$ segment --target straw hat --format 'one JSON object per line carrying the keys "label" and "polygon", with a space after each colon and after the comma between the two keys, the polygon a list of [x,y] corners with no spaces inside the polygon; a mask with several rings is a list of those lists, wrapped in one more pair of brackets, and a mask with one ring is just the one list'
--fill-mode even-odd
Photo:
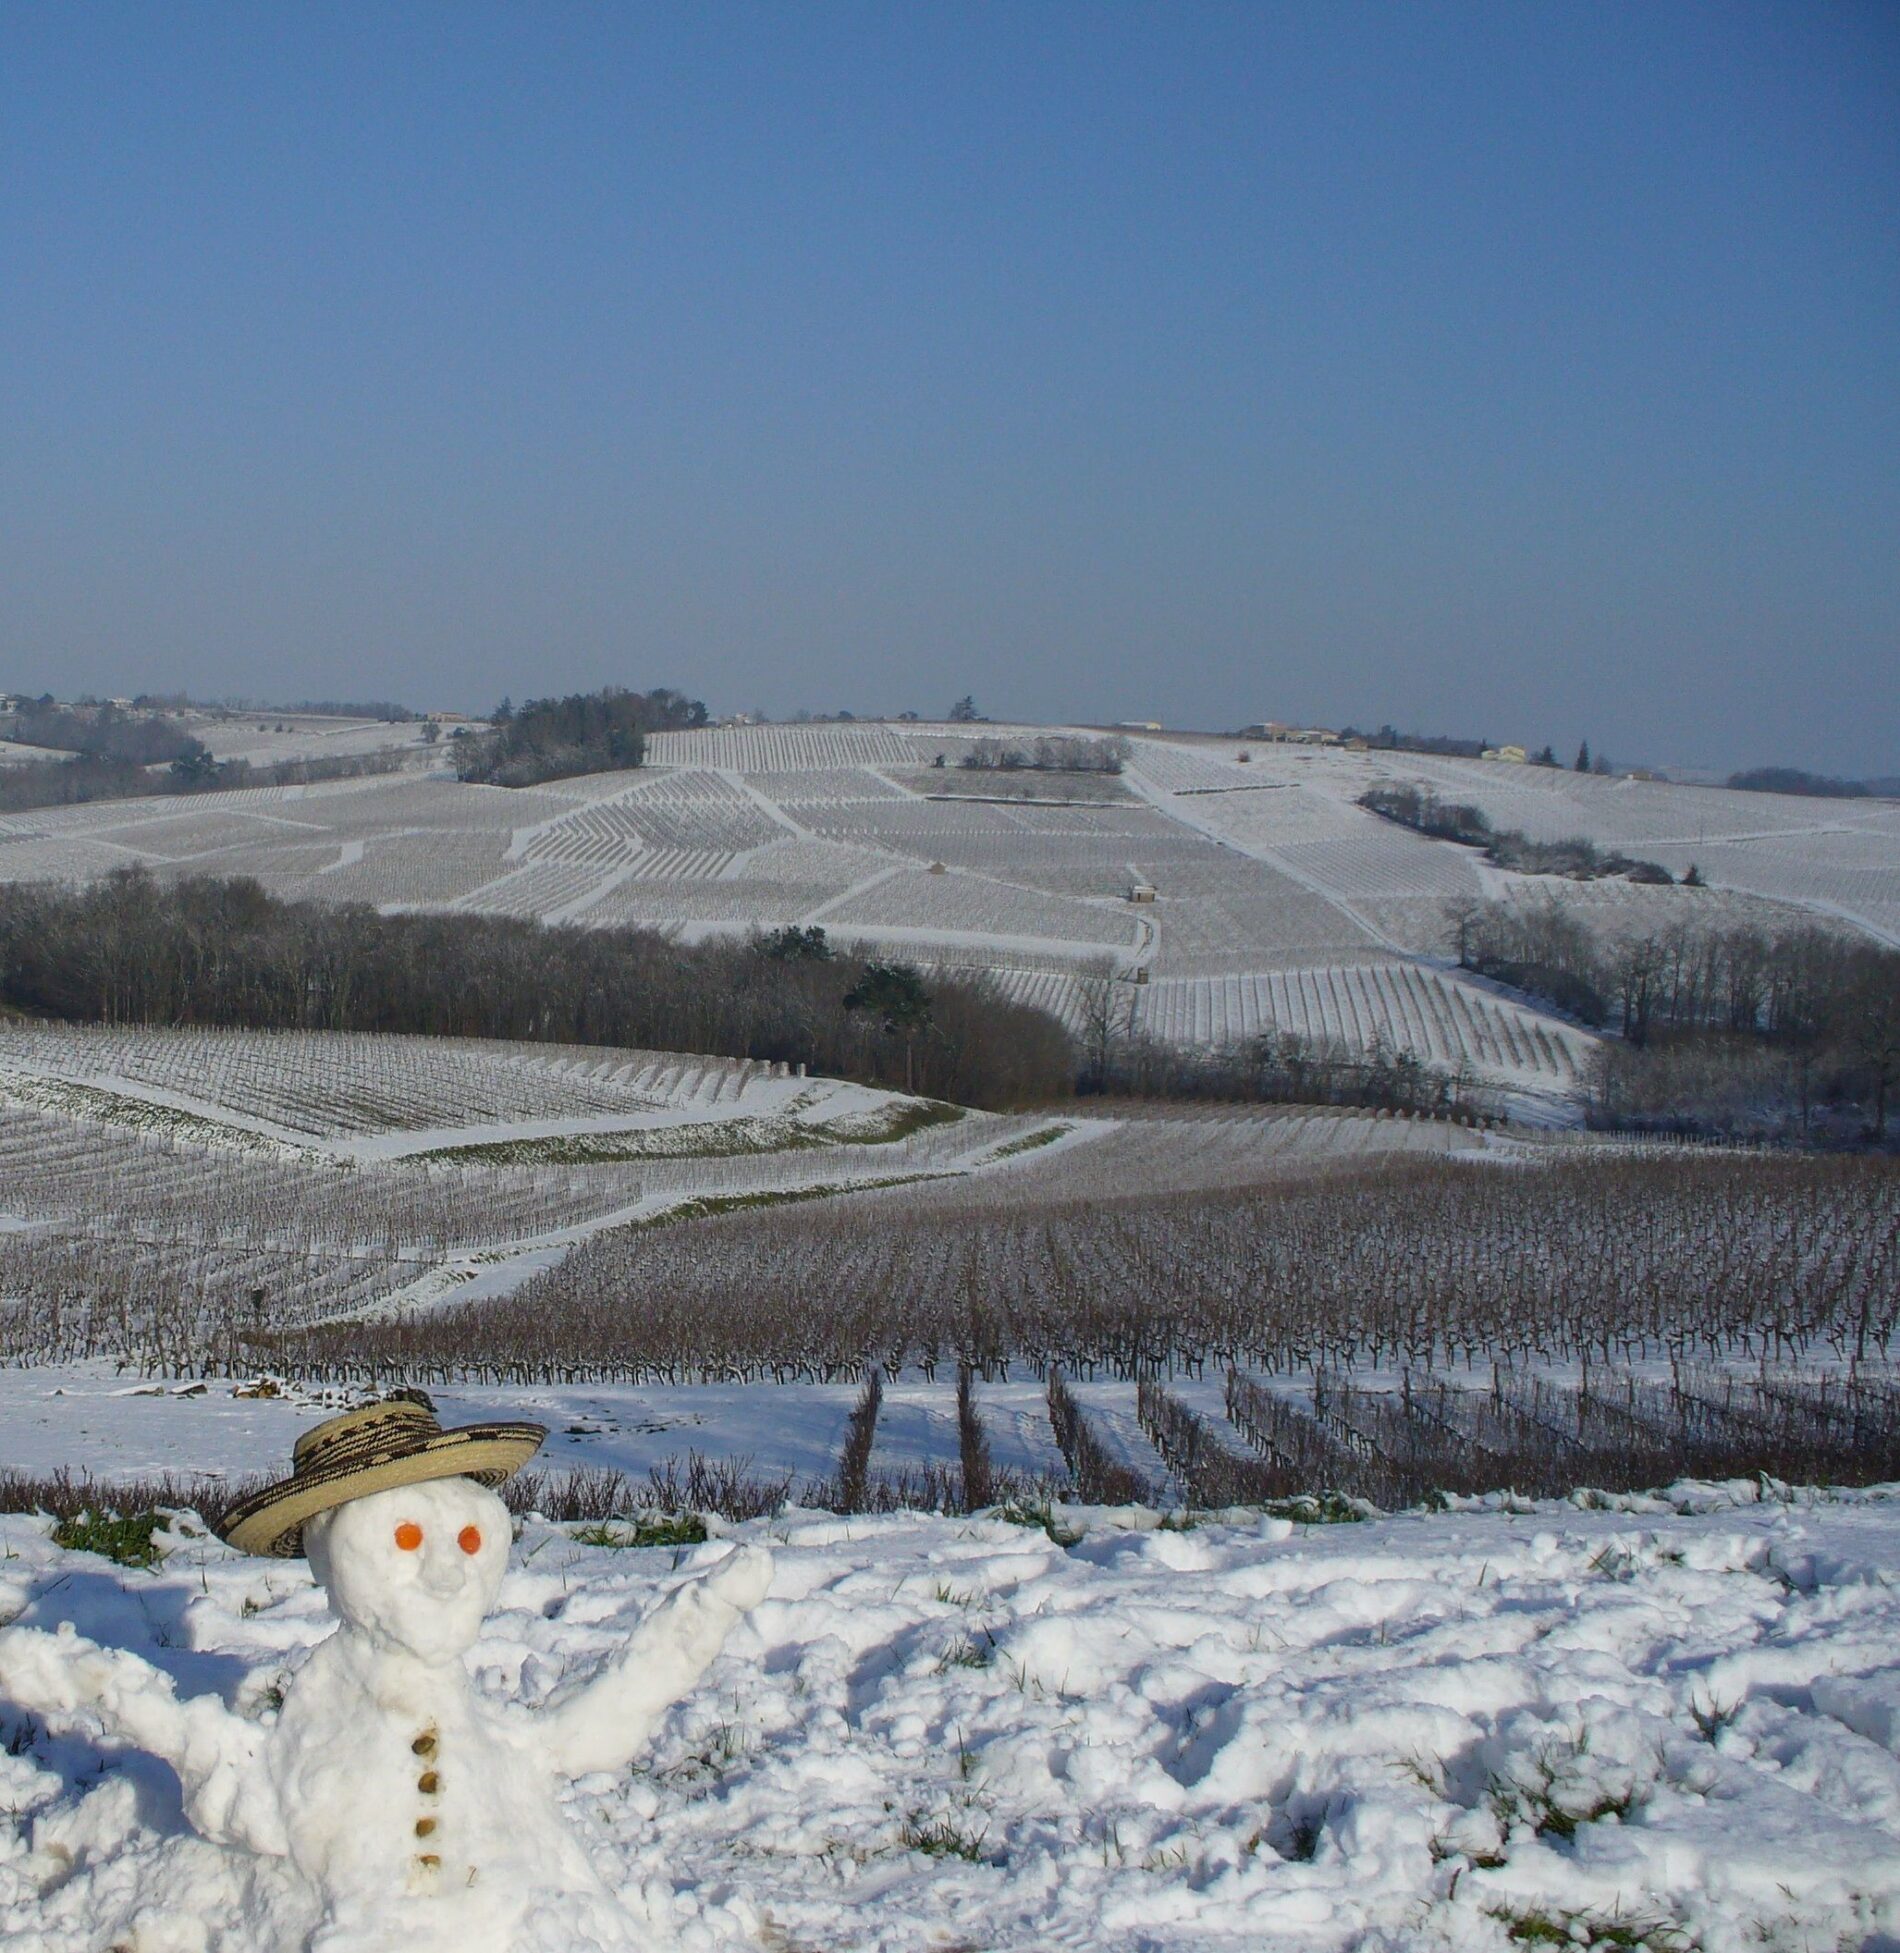
{"label": "straw hat", "polygon": [[299,1556],[305,1522],[322,1512],[375,1492],[437,1479],[466,1476],[492,1489],[515,1473],[530,1459],[548,1434],[545,1426],[523,1422],[486,1423],[442,1430],[430,1400],[422,1391],[405,1391],[330,1419],[303,1433],[293,1446],[293,1474],[231,1507],[217,1528],[224,1540],[243,1552],[280,1557]]}

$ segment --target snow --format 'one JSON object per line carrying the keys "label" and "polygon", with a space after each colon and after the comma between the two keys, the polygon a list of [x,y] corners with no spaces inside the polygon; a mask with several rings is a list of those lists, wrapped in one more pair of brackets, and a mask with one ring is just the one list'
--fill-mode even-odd
{"label": "snow", "polygon": [[[683,1385],[551,1384],[430,1389],[446,1424],[492,1419],[538,1421],[550,1428],[536,1465],[554,1470],[608,1468],[643,1483],[649,1471],[694,1450],[709,1460],[738,1465],[768,1483],[790,1478],[796,1489],[830,1480],[858,1388],[856,1384],[704,1384]],[[360,1393],[337,1386],[273,1384],[273,1395],[257,1396],[254,1383],[176,1378],[134,1380],[101,1361],[0,1370],[0,1424],[8,1434],[6,1464],[19,1471],[46,1476],[80,1460],[95,1479],[110,1482],[175,1473],[186,1459],[192,1472],[239,1478],[258,1469],[258,1460],[283,1455],[315,1416],[354,1402]],[[877,1429],[875,1469],[895,1474],[926,1465],[954,1464],[959,1454],[954,1381],[927,1386],[911,1380],[888,1387]],[[1048,1426],[1044,1385],[1034,1381],[981,1384],[978,1393],[994,1468],[1033,1480],[1061,1473],[1061,1462]]]}
{"label": "snow", "polygon": [[[1133,734],[1124,775],[1087,784],[1115,799],[980,800],[941,790],[972,778],[929,762],[964,750],[968,729],[846,724],[714,729],[655,735],[648,766],[512,792],[418,772],[332,784],[38,810],[1,819],[0,877],[88,879],[138,860],[160,873],[245,873],[290,896],[660,928],[693,942],[788,924],[822,926],[875,952],[1017,978],[1069,977],[1105,956],[1171,985],[1144,1004],[1144,1027],[1197,1042],[1210,1024],[1243,1036],[1264,1023],[1362,1045],[1372,1033],[1513,1091],[1572,1094],[1590,1038],[1525,1003],[1428,1024],[1430,997],[1466,986],[1445,974],[1444,902],[1518,886],[1465,849],[1412,834],[1360,808],[1357,797],[1378,781],[1417,782],[1542,840],[1579,835],[1684,872],[1693,860],[1710,887],[1693,893],[1534,879],[1539,894],[1598,913],[1629,897],[1654,926],[1767,902],[1777,926],[1802,911],[1900,942],[1900,808],[1885,800],[1817,801],[1396,752],[1358,752],[1209,737]],[[312,725],[292,737],[319,751],[346,737],[414,739],[415,729]],[[1124,900],[1133,880],[1154,884],[1161,899],[1133,915]],[[1088,728],[992,727],[984,735],[1026,739]],[[1310,1014],[1300,995],[1347,991]],[[1062,1009],[1070,999],[1045,980],[1045,1000]]]}
{"label": "snow", "polygon": [[632,1953],[654,1937],[608,1891],[554,1803],[554,1779],[619,1772],[643,1747],[658,1716],[696,1683],[738,1619],[769,1587],[772,1560],[759,1547],[726,1548],[708,1573],[675,1589],[586,1675],[528,1713],[473,1689],[463,1657],[476,1646],[504,1579],[511,1546],[510,1515],[496,1494],[466,1478],[451,1478],[378,1490],[317,1514],[304,1529],[311,1571],[338,1621],[281,1692],[281,1714],[254,1719],[203,1690],[180,1701],[178,1678],[126,1648],[101,1649],[61,1610],[53,1633],[30,1621],[0,1636],[0,1690],[58,1732],[77,1729],[161,1758],[177,1775],[188,1829],[242,1870],[252,1894],[240,1910],[249,1943],[368,1953],[399,1943],[423,1953]]}
{"label": "snow", "polygon": [[[772,1589],[634,1764],[565,1782],[557,1793],[571,1834],[646,1943],[686,1947],[1241,1949],[1505,1949],[1508,1919],[1652,1928],[1651,1945],[1692,1943],[1712,1953],[1885,1944],[1900,1927],[1900,1487],[1847,1498],[1761,1502],[1749,1487],[1682,1486],[1669,1498],[1424,1514],[1304,1531],[1270,1518],[1161,1531],[1153,1514],[1068,1513],[1078,1544],[993,1519],[845,1518],[795,1510],[735,1531],[774,1553]],[[2,1712],[11,1741],[0,1763],[0,1939],[42,1953],[127,1944],[143,1953],[296,1947],[308,1923],[279,1867],[189,1836],[174,1780],[138,1750]],[[58,1551],[40,1521],[0,1519],[0,1614],[40,1628],[62,1620],[228,1706],[264,1740],[283,1725],[332,1621],[302,1564],[245,1559],[202,1537],[183,1539],[153,1574]],[[717,1566],[729,1546],[611,1552],[530,1519],[469,1658],[477,1714],[527,1704],[529,1728],[574,1675],[590,1673],[675,1584]]]}

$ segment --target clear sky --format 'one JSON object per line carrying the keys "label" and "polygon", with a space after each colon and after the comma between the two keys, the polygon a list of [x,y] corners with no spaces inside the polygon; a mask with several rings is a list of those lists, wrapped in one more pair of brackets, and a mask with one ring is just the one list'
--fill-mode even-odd
{"label": "clear sky", "polygon": [[722,708],[940,712],[967,690],[995,717],[1398,723],[1664,761],[1900,770],[1900,5],[887,4],[114,6],[0,0],[0,685],[400,699],[459,707],[606,682],[675,684]]}

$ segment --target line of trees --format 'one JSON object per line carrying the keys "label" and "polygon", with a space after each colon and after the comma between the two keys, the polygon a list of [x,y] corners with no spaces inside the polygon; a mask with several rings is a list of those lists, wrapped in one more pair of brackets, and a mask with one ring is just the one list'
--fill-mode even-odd
{"label": "line of trees", "polygon": [[984,975],[934,977],[845,954],[774,954],[771,938],[681,946],[650,930],[559,927],[487,915],[380,915],[371,908],[282,901],[249,879],[188,878],[166,883],[133,868],[78,888],[52,883],[0,884],[0,1007],[78,1021],[395,1032],[601,1044],[808,1064],[813,1070],[989,1108],[1043,1102],[1074,1092],[1074,1049],[1064,1027],[1047,1012],[1008,1000]]}
{"label": "line of trees", "polygon": [[220,761],[199,744],[197,752],[179,756],[163,767],[148,766],[126,759],[79,754],[62,761],[0,768],[0,814],[103,801],[284,785],[300,785],[400,771],[407,757],[400,748],[365,754],[315,756],[259,765],[239,758]]}
{"label": "line of trees", "polygon": [[653,731],[697,728],[708,723],[706,705],[664,686],[643,694],[612,686],[596,693],[530,700],[517,709],[505,700],[495,712],[491,729],[457,742],[457,772],[462,781],[514,787],[594,772],[638,768],[644,761],[646,736]]}
{"label": "line of trees", "polygon": [[1027,745],[987,737],[976,740],[958,762],[961,768],[988,771],[1029,771],[1120,774],[1132,750],[1129,741],[1120,737],[1098,738],[1059,735],[1039,738]]}
{"label": "line of trees", "polygon": [[[1410,733],[1398,730],[1388,723],[1371,732],[1348,725],[1340,731],[1341,741],[1363,741],[1370,750],[1414,752],[1430,756],[1479,758],[1494,747],[1491,739]],[[1593,759],[1587,739],[1580,746],[1572,768],[1578,772],[1606,775],[1613,771],[1608,758],[1600,754]],[[1562,766],[1552,745],[1548,743],[1528,756],[1528,765],[1550,769]]]}
{"label": "line of trees", "polygon": [[1546,998],[1587,1024],[1615,1032],[1619,1040],[1600,1053],[1591,1089],[1593,1115],[1604,1125],[1687,1131],[1750,1132],[1885,1139],[1900,1091],[1900,951],[1829,928],[1806,924],[1777,931],[1686,916],[1659,928],[1594,931],[1567,905],[1546,897],[1528,901],[1462,901],[1447,905],[1448,940],[1461,966]]}
{"label": "line of trees", "polygon": [[1789,767],[1766,767],[1731,773],[1724,784],[1731,789],[1810,797],[1837,798],[1867,797],[1870,791],[1866,782],[1815,774]]}
{"label": "line of trees", "polygon": [[[1140,1097],[1368,1106],[1470,1120],[1497,1109],[1471,1077],[1386,1046],[1349,1047],[1277,1031],[1214,1051],[1182,1047],[1137,1033],[1134,987],[1100,964],[1080,977],[1076,1036],[1049,1013],[1008,999],[991,978],[835,952],[818,927],[686,946],[640,928],[591,929],[486,915],[400,914],[279,899],[253,881],[189,878],[161,883],[140,868],[77,887],[53,883],[0,884],[0,1009],[78,1021],[388,1032],[601,1044],[779,1061],[968,1104],[1001,1107],[1046,1103],[1084,1092]],[[1461,966],[1545,998],[1615,1037],[1601,1051],[1588,1087],[1591,1116],[1608,1127],[1881,1143],[1891,1136],[1900,1089],[1900,951],[1823,928],[1717,927],[1689,918],[1662,929],[1596,934],[1559,901],[1450,904],[1447,925]]]}
{"label": "line of trees", "polygon": [[207,750],[175,720],[160,713],[129,713],[109,702],[97,705],[63,705],[48,698],[23,703],[4,723],[5,735],[16,742],[103,760],[127,762],[140,766],[162,764],[202,754]]}
{"label": "line of trees", "polygon": [[1396,783],[1380,783],[1360,794],[1358,804],[1382,817],[1432,838],[1480,848],[1494,865],[1520,873],[1553,875],[1579,881],[1618,877],[1643,884],[1671,885],[1675,877],[1661,864],[1602,849],[1586,837],[1577,836],[1551,841],[1535,841],[1518,829],[1495,829],[1482,809],[1471,803],[1446,801],[1427,789]]}

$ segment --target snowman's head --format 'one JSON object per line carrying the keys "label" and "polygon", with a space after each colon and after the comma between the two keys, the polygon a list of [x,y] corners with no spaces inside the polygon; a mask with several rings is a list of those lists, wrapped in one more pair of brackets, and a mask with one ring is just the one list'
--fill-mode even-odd
{"label": "snowman's head", "polygon": [[474,1480],[457,1477],[380,1491],[347,1502],[309,1520],[303,1534],[310,1566],[340,1618],[379,1642],[428,1662],[453,1660],[472,1646],[500,1590],[511,1537],[510,1515],[501,1500]]}

